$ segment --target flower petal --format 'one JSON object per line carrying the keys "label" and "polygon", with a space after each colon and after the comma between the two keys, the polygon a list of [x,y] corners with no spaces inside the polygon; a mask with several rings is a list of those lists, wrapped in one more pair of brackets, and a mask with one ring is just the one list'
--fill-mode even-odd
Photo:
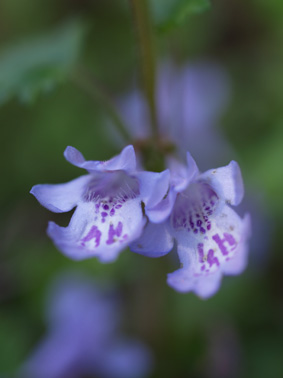
{"label": "flower petal", "polygon": [[176,192],[180,192],[184,190],[187,187],[189,183],[189,172],[187,166],[183,164],[174,158],[173,157],[169,157],[166,162],[170,170],[170,182],[172,187]]}
{"label": "flower petal", "polygon": [[85,161],[84,157],[78,150],[73,147],[69,146],[65,149],[64,155],[67,161],[74,165],[87,170],[90,172],[101,171],[101,172],[110,171],[120,170],[129,171],[134,171],[136,168],[136,161],[135,152],[133,146],[129,145],[129,146],[125,147],[120,154],[107,161]]}
{"label": "flower petal", "polygon": [[186,293],[192,291],[202,299],[206,299],[210,297],[215,294],[218,290],[220,286],[221,280],[221,272],[219,271],[213,274],[206,276],[196,276],[192,270],[182,268],[172,273],[168,273],[167,282],[169,286],[180,292]]}
{"label": "flower petal", "polygon": [[103,262],[109,262],[116,259],[120,251],[127,247],[129,243],[136,239],[141,235],[145,222],[145,217],[143,217],[142,210],[139,197],[133,199],[131,198],[120,204],[107,201],[107,199],[101,199],[95,202],[83,202],[79,204],[67,228],[61,227],[50,221],[47,232],[58,248],[66,255],[76,260],[93,257],[97,257]]}
{"label": "flower petal", "polygon": [[149,222],[146,226],[140,238],[133,242],[130,246],[131,251],[145,256],[154,258],[163,256],[170,252],[174,244],[174,240],[169,230],[168,222],[164,222],[160,224],[154,224]]}
{"label": "flower petal", "polygon": [[227,275],[237,275],[243,272],[246,267],[247,263],[248,253],[248,245],[246,241],[250,238],[251,232],[251,222],[250,215],[246,214],[242,222],[242,240],[234,257],[226,262],[223,267],[223,272]]}
{"label": "flower petal", "polygon": [[193,180],[199,173],[199,170],[197,165],[195,161],[189,152],[187,152],[187,157],[188,175],[188,180],[189,182]]}
{"label": "flower petal", "polygon": [[174,205],[177,193],[173,190],[170,190],[168,194],[165,199],[164,199],[155,206],[152,208],[146,208],[146,214],[151,222],[156,223],[160,223],[167,219],[170,215]]}
{"label": "flower petal", "polygon": [[187,165],[185,165],[178,160],[173,157],[167,158],[167,164],[170,170],[171,178],[171,184],[176,192],[180,192],[184,190],[192,180],[196,178],[199,173],[199,170],[195,161],[189,152],[187,152]]}
{"label": "flower petal", "polygon": [[34,195],[39,202],[45,207],[51,211],[58,213],[63,212],[67,212],[74,208],[81,199],[82,199],[83,191],[90,179],[90,175],[85,175],[78,178],[67,183],[50,185],[48,184],[36,185],[31,189],[30,193]]}
{"label": "flower petal", "polygon": [[218,196],[225,199],[228,204],[234,205],[238,205],[242,200],[244,193],[244,187],[240,168],[237,162],[231,161],[229,165],[215,169],[212,169],[200,175],[199,178],[200,181],[207,181],[216,192]]}
{"label": "flower petal", "polygon": [[249,216],[246,216],[243,221],[229,206],[225,205],[220,213],[215,216],[210,218],[211,228],[204,233],[199,232],[195,234],[185,228],[181,228],[175,229],[175,235],[178,245],[177,250],[183,268],[173,273],[168,276],[168,284],[179,291],[193,291],[201,297],[206,298],[214,294],[218,289],[222,273],[229,274],[240,274],[245,267],[247,248],[247,240],[250,234]]}
{"label": "flower petal", "polygon": [[144,172],[138,172],[135,176],[139,181],[139,189],[141,197],[146,207],[152,208],[157,204],[164,198],[167,193],[169,189],[169,184],[170,174],[169,170],[166,170],[160,173],[142,171]]}

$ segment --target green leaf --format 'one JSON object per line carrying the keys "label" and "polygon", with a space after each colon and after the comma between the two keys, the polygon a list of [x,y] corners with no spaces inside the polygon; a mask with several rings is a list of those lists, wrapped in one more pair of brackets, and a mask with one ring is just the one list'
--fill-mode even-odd
{"label": "green leaf", "polygon": [[5,102],[14,96],[18,97],[23,102],[32,102],[40,92],[47,92],[53,89],[55,85],[62,81],[66,80],[79,56],[80,50],[85,32],[85,28],[81,21],[73,20],[53,30],[47,34],[29,39],[8,47],[0,53],[0,104]]}
{"label": "green leaf", "polygon": [[210,8],[210,0],[150,0],[150,5],[152,12],[154,21],[158,29],[163,32],[170,30],[180,25],[185,22],[188,16],[195,14],[202,13]]}

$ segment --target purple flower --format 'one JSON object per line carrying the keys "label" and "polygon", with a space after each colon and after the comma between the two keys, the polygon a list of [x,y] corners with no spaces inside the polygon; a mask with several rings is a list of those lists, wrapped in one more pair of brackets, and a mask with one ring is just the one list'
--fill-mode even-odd
{"label": "purple flower", "polygon": [[46,312],[48,329],[47,334],[20,370],[20,377],[37,378],[78,378],[84,376],[91,376],[107,378],[138,378],[148,376],[152,366],[152,355],[146,346],[139,341],[122,337],[118,331],[121,315],[117,300],[109,290],[103,290],[91,280],[79,275],[68,275],[56,281],[52,288],[47,301]]}
{"label": "purple flower", "polygon": [[[187,149],[204,168],[211,166],[212,161],[217,164],[227,157],[233,155],[233,150],[225,140],[217,128],[220,118],[230,99],[230,93],[229,78],[223,67],[215,63],[207,62],[197,62],[180,67],[168,62],[160,65],[157,75],[156,92],[157,113],[159,122],[160,132],[162,139],[175,143],[178,148],[178,153],[185,159]],[[151,137],[150,126],[150,118],[144,96],[140,91],[134,90],[118,100],[118,104],[130,132],[134,139],[146,139]],[[119,139],[118,135],[115,140]]]}
{"label": "purple flower", "polygon": [[[188,168],[171,159],[169,163],[171,167],[171,188],[166,198],[155,206],[146,211],[150,221],[140,239],[133,243],[130,247],[133,251],[150,257],[159,257],[169,252],[173,247],[174,239],[177,243],[177,250],[181,265],[180,269],[168,275],[168,284],[180,292],[187,292],[192,291],[202,298],[207,298],[213,295],[218,289],[220,285],[222,274],[234,275],[242,272],[246,265],[247,253],[247,242],[250,232],[250,220],[248,214],[242,220],[229,205],[237,205],[241,202],[244,191],[240,169],[237,163],[232,160],[228,166],[210,170],[201,175],[194,160],[188,152],[187,157]],[[168,218],[165,222],[158,224],[161,220],[161,215]]]}
{"label": "purple flower", "polygon": [[86,161],[80,152],[72,147],[67,147],[64,154],[65,158],[74,165],[87,170],[88,174],[67,183],[52,185],[37,185],[32,188],[31,192],[43,206],[54,212],[67,212],[77,206],[68,227],[61,227],[53,222],[49,223],[47,232],[60,251],[74,259],[82,259],[96,256],[103,262],[109,262],[115,260],[120,251],[127,247],[129,243],[138,238],[142,233],[146,219],[144,215],[148,206],[152,207],[162,199],[168,190],[169,180],[169,171],[158,173],[137,171],[135,153],[132,146],[126,146],[119,155],[108,161]]}

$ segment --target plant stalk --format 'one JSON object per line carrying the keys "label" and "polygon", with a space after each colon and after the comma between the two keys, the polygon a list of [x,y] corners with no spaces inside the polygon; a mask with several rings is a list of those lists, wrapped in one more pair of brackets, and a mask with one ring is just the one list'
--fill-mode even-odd
{"label": "plant stalk", "polygon": [[140,53],[141,66],[144,88],[145,96],[147,100],[150,114],[152,132],[154,140],[158,141],[158,121],[156,112],[155,89],[155,58],[153,40],[153,33],[148,6],[147,0],[130,0],[134,21],[136,28]]}

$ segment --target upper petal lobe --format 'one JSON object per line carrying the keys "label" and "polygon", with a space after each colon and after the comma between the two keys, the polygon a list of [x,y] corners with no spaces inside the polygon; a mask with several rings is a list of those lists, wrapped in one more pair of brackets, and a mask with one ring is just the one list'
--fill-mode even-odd
{"label": "upper petal lobe", "polygon": [[199,176],[199,180],[207,181],[220,197],[224,198],[226,202],[232,205],[238,205],[242,200],[244,193],[244,187],[240,168],[237,162],[231,161],[229,165],[222,167],[210,170],[204,173]]}
{"label": "upper petal lobe", "polygon": [[69,146],[65,149],[64,155],[67,161],[74,165],[87,170],[90,172],[101,171],[101,172],[121,170],[132,172],[136,169],[136,161],[135,152],[133,146],[129,145],[122,150],[120,154],[107,161],[86,161],[83,156],[78,150],[73,147]]}

